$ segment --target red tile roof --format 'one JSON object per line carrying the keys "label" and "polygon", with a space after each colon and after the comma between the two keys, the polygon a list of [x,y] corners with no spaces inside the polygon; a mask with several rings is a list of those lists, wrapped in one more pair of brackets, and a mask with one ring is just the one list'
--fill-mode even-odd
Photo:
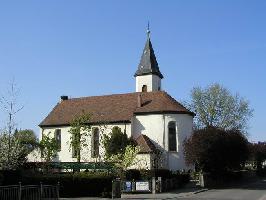
{"label": "red tile roof", "polygon": [[139,147],[140,145],[140,152],[138,153],[151,153],[155,151],[156,150],[156,146],[153,143],[148,136],[140,134],[137,138],[136,141],[138,145]]}
{"label": "red tile roof", "polygon": [[[50,126],[56,126],[69,125],[72,120],[77,116],[83,113],[87,113],[91,115],[90,124],[103,123],[130,122],[133,116],[137,115],[155,113],[181,113],[185,114],[194,115],[195,114],[188,110],[169,95],[163,91],[158,91],[156,92],[141,92],[122,94],[118,94],[99,96],[95,96],[79,98],[75,98],[64,100],[56,105],[53,109],[44,120],[40,123],[39,127]],[[139,94],[141,96],[141,100],[142,104],[141,107],[138,107],[138,98]]]}

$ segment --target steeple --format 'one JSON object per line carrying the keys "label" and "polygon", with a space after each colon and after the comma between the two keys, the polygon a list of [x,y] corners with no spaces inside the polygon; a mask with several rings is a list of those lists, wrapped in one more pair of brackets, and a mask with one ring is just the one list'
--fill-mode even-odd
{"label": "steeple", "polygon": [[159,68],[154,52],[150,38],[150,33],[149,24],[148,22],[147,33],[147,38],[146,42],[141,58],[138,68],[134,76],[135,76],[136,80],[136,92],[146,92],[157,91],[161,90],[161,80],[163,76],[160,71]]}
{"label": "steeple", "polygon": [[148,22],[147,33],[147,38],[146,42],[140,62],[138,66],[138,68],[134,76],[136,76],[135,77],[144,75],[153,74],[159,76],[162,80],[163,76],[160,71],[159,68],[154,52],[150,38],[150,33],[149,24]]}

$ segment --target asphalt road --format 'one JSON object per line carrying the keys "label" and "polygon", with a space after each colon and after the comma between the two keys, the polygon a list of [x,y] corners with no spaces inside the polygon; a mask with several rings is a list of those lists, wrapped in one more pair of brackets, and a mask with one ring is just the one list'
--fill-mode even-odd
{"label": "asphalt road", "polygon": [[176,198],[172,198],[174,199],[187,200],[235,200],[266,200],[266,179],[262,180],[260,180],[252,183],[246,184],[241,184],[240,186],[232,188],[224,189],[214,189],[210,190],[200,193],[196,194],[192,194],[186,197]]}

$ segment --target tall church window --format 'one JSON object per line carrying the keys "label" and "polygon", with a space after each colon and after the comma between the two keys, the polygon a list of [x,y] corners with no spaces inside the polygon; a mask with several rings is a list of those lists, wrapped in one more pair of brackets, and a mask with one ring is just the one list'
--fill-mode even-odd
{"label": "tall church window", "polygon": [[92,158],[96,158],[99,157],[99,130],[98,128],[94,128],[92,134],[92,139],[91,152],[91,156]]}
{"label": "tall church window", "polygon": [[169,151],[177,151],[176,131],[176,123],[173,121],[172,121],[168,123],[168,137]]}
{"label": "tall church window", "polygon": [[142,92],[147,92],[147,85],[143,85],[142,88]]}
{"label": "tall church window", "polygon": [[61,148],[61,129],[56,129],[54,133],[54,137],[59,149],[60,152]]}
{"label": "tall church window", "polygon": [[[72,145],[72,158],[77,158],[78,152],[78,151],[77,147],[76,147]],[[76,141],[76,136],[74,135],[71,136],[73,137],[72,140]]]}

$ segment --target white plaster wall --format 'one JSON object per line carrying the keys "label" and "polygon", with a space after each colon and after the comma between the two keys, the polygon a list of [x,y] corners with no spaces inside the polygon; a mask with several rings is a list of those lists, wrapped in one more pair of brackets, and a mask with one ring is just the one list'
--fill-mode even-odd
{"label": "white plaster wall", "polygon": [[[70,128],[69,126],[65,126],[63,127],[59,127],[45,128],[41,129],[41,135],[44,134],[46,135],[50,133],[50,137],[54,137],[54,133],[56,129],[61,129],[61,150],[53,161],[58,162],[76,162],[77,160],[76,158],[72,158],[72,151],[70,148],[70,136],[71,136],[69,132]],[[91,158],[91,133],[90,131],[89,135],[86,140],[87,140],[88,147],[82,149],[81,154],[81,161],[86,162],[92,162],[103,161],[104,151],[103,145],[101,145],[101,140],[100,142],[100,146],[99,151],[100,157],[98,158]],[[126,130],[126,132],[129,138],[131,135],[131,124],[110,124],[108,125],[103,125],[91,126],[92,129],[96,127],[99,128],[100,134],[100,141],[103,134],[110,134],[114,126],[118,126],[122,131]],[[40,158],[35,158],[37,157],[33,154],[29,156],[29,161],[33,161],[40,160]]]}
{"label": "white plaster wall", "polygon": [[[132,123],[132,133],[134,137],[138,137],[139,134],[145,134],[154,142],[156,146],[164,152],[163,154],[165,162],[164,168],[165,167],[171,170],[175,170],[188,169],[189,167],[185,165],[183,153],[183,142],[186,137],[189,137],[192,132],[192,127],[193,117],[189,115],[185,114],[153,114],[151,115],[138,115],[133,118]],[[168,152],[168,124],[171,120],[176,122],[177,144],[177,152]]]}
{"label": "white plaster wall", "polygon": [[[140,115],[134,116],[132,120],[132,124],[113,124],[97,126],[93,126],[91,128],[98,127],[100,131],[100,138],[103,134],[110,134],[113,127],[116,126],[120,127],[123,132],[126,128],[126,132],[129,138],[131,135],[135,138],[142,134],[147,135],[154,143],[157,147],[163,151],[163,159],[164,163],[162,166],[171,170],[175,170],[190,169],[185,164],[183,152],[183,142],[186,137],[189,137],[192,132],[192,125],[193,117],[189,115],[185,114],[152,114],[150,115]],[[61,129],[61,150],[58,155],[54,161],[69,162],[76,162],[76,158],[72,158],[72,152],[69,146],[70,139],[69,126],[64,127],[48,128],[41,129],[41,134],[46,134],[51,133],[50,137],[54,137],[54,133],[56,129]],[[168,124],[171,120],[176,122],[177,144],[177,152],[168,152]],[[91,142],[91,138],[89,135],[87,139],[89,145],[88,148],[81,150],[81,161],[90,162],[103,161],[104,151],[103,147],[100,143],[100,158],[91,158],[91,151],[90,146]],[[136,168],[151,168],[152,158],[151,154],[140,154],[137,156],[139,160],[138,166],[133,166]],[[36,156],[37,152],[34,156],[32,153],[29,157],[29,161],[37,161],[41,160]]]}
{"label": "white plaster wall", "polygon": [[142,92],[142,87],[143,85],[147,85],[147,92],[154,91],[158,91],[158,89],[159,87],[161,91],[161,78],[156,75],[150,74],[149,75],[137,76],[136,79],[136,92]]}
{"label": "white plaster wall", "polygon": [[164,131],[164,128],[163,123],[164,125],[163,115],[159,114],[154,114],[152,115],[139,115],[134,117],[132,121],[132,134],[134,138],[137,138],[140,134],[144,134],[148,136],[158,147],[162,147],[163,148],[164,139],[163,135]]}
{"label": "white plaster wall", "polygon": [[171,121],[175,121],[176,123],[177,143],[177,152],[169,152],[169,150],[167,156],[168,164],[168,168],[172,170],[176,170],[189,169],[192,167],[185,164],[185,162],[183,150],[183,141],[192,134],[193,121],[193,117],[191,115],[183,114],[168,114],[166,115],[165,116],[165,128],[167,131],[166,144],[166,148],[168,151],[168,143],[169,145],[168,136],[168,123]]}

